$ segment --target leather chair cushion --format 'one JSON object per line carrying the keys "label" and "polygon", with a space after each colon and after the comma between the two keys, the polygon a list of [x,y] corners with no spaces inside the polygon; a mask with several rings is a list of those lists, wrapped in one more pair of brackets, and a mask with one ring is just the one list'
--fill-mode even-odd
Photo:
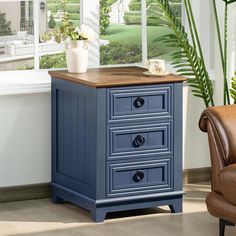
{"label": "leather chair cushion", "polygon": [[232,164],[224,168],[223,169],[219,174],[219,180],[222,193],[225,199],[230,203],[235,205],[236,207],[236,164]]}
{"label": "leather chair cushion", "polygon": [[206,202],[207,208],[210,214],[218,218],[226,220],[233,223],[236,223],[236,206],[233,205],[227,202],[222,195],[215,192],[210,192],[212,193],[209,193],[206,199]]}

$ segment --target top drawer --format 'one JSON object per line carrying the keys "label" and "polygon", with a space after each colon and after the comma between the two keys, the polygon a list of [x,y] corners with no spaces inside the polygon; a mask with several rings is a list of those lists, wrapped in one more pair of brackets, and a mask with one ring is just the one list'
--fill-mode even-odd
{"label": "top drawer", "polygon": [[168,117],[168,118],[172,116],[172,101],[173,85],[169,84],[164,85],[146,86],[138,87],[134,87],[118,88],[108,89],[108,119],[110,122],[114,121],[139,119],[150,118],[159,118]]}

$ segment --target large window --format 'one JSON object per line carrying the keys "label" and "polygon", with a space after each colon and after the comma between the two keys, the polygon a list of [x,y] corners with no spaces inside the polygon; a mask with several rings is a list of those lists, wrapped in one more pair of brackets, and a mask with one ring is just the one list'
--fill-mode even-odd
{"label": "large window", "polygon": [[[5,0],[0,2],[0,71],[15,70],[22,70],[57,69],[66,67],[65,50],[65,43],[59,42],[60,34],[58,33],[63,19],[65,15],[69,15],[73,24],[79,27],[81,20],[94,28],[96,32],[99,32],[98,28],[99,22],[93,22],[100,20],[100,35],[97,34],[97,42],[90,47],[90,52],[96,61],[95,66],[104,65],[113,65],[139,63],[145,62],[151,58],[163,58],[168,60],[171,52],[176,49],[171,48],[167,48],[161,43],[155,40],[160,36],[170,32],[166,28],[159,26],[162,20],[160,16],[153,15],[153,8],[155,8],[155,0],[84,0],[82,5],[79,0],[29,0],[25,1],[19,0]],[[170,0],[170,5],[177,17],[181,20],[181,0]],[[100,3],[100,15],[98,9]]]}
{"label": "large window", "polygon": [[[139,62],[143,61],[144,63],[147,59],[154,58],[161,58],[169,60],[171,54],[176,48],[167,48],[161,43],[156,40],[159,37],[165,34],[169,34],[171,31],[164,27],[161,27],[162,21],[161,16],[156,14],[155,12],[156,5],[155,0],[148,0],[144,1],[140,0],[100,0],[100,11],[101,9],[100,17],[104,19],[101,20],[100,39],[100,65],[119,64],[126,64]],[[170,6],[180,21],[181,21],[181,11],[182,7],[181,0],[169,0]],[[142,9],[146,9],[146,11],[142,11]],[[142,24],[142,30],[140,29]]]}
{"label": "large window", "polygon": [[34,47],[35,49],[34,40],[34,29],[33,14],[32,1],[1,1],[0,4],[0,71],[17,70],[29,70],[34,69]]}
{"label": "large window", "polygon": [[19,0],[11,1],[6,0],[4,1],[0,1],[0,71],[17,70],[47,69],[56,68],[66,68],[65,55],[65,46],[64,42],[58,43],[58,30],[62,22],[63,17],[68,14],[75,25],[80,26],[80,0],[45,0],[23,1]]}
{"label": "large window", "polygon": [[[70,18],[74,25],[78,27],[80,26],[80,0],[47,0],[47,15],[44,29],[40,29],[40,69],[62,68],[66,68],[65,49],[65,44],[62,40],[60,43],[57,42],[61,40],[60,37],[59,29],[62,23],[63,17],[68,14]],[[44,14],[41,11],[40,14]],[[38,23],[41,25],[41,22]]]}
{"label": "large window", "polygon": [[[124,0],[113,1],[101,0],[100,3],[100,64],[103,65],[119,64],[140,63],[142,62],[142,46],[141,9],[137,10],[133,9],[131,5],[132,1],[122,1]],[[138,5],[141,7],[141,4]]]}

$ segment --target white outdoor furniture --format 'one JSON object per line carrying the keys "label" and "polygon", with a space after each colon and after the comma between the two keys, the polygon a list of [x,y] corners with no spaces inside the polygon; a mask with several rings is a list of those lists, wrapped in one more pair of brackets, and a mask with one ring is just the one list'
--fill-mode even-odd
{"label": "white outdoor furniture", "polygon": [[13,35],[0,36],[0,51],[8,55],[27,55],[25,54],[31,53],[31,49],[34,37],[30,35],[27,35],[27,31],[18,31],[17,34]]}
{"label": "white outdoor furniture", "polygon": [[5,43],[4,42],[0,42],[0,53],[6,54],[5,53]]}
{"label": "white outdoor furniture", "polygon": [[[34,54],[34,44],[30,43],[32,44],[16,44],[6,45],[5,53],[8,55],[13,56],[19,56],[31,54]],[[45,42],[47,43],[40,43],[39,48],[39,50],[40,54],[44,54],[43,55],[52,53],[53,52],[61,52],[65,50],[65,44],[63,43],[49,42]]]}
{"label": "white outdoor furniture", "polygon": [[8,45],[12,43],[12,41],[21,41],[25,42],[27,37],[28,37],[27,32],[28,31],[18,31],[16,34],[12,35],[10,35],[0,36],[0,41],[1,45],[3,43],[8,44]]}
{"label": "white outdoor furniture", "polygon": [[5,53],[8,55],[15,56],[19,56],[23,55],[32,54],[34,53],[34,45],[32,44],[25,44],[23,45],[6,45]]}
{"label": "white outdoor furniture", "polygon": [[[0,36],[0,52],[5,55],[8,56],[16,56],[33,55],[35,50],[34,43],[34,37],[33,35],[29,35],[26,31],[20,31],[14,35]],[[55,52],[57,53],[61,52],[65,50],[65,44],[63,43],[58,43],[54,41],[49,41],[51,42],[47,42],[41,43],[39,45],[39,51],[41,55],[50,54]]]}

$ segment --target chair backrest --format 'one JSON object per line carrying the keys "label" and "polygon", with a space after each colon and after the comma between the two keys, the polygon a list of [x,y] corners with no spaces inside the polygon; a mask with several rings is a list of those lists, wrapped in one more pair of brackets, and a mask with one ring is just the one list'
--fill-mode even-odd
{"label": "chair backrest", "polygon": [[202,131],[208,133],[210,152],[211,156],[212,172],[212,187],[214,191],[221,192],[219,183],[218,179],[218,175],[221,169],[230,164],[236,163],[236,105],[230,105],[226,106],[208,107],[202,114],[199,122],[199,126]]}

